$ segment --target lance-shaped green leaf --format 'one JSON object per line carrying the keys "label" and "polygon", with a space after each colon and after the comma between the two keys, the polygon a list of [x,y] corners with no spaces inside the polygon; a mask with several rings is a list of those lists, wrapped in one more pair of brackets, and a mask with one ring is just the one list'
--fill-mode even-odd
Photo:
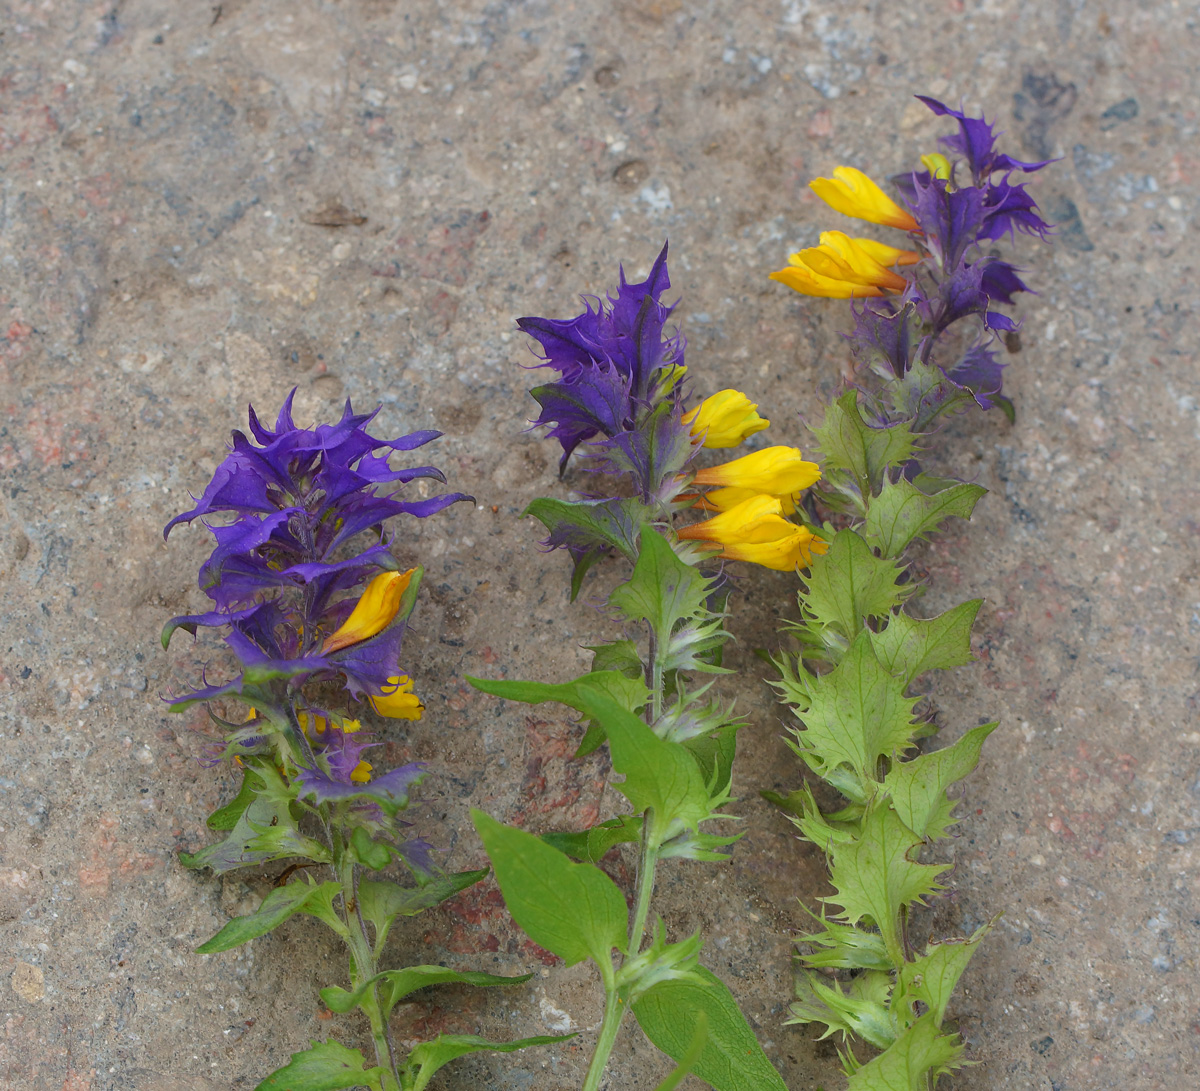
{"label": "lance-shaped green leaf", "polygon": [[552,1044],[570,1039],[573,1035],[531,1037],[508,1042],[494,1042],[475,1035],[439,1035],[436,1039],[419,1044],[410,1053],[402,1075],[402,1091],[423,1091],[440,1068],[459,1057],[472,1053],[484,1051],[508,1053],[533,1046]]}
{"label": "lance-shaped green leaf", "polygon": [[810,972],[801,973],[796,980],[796,1000],[788,1006],[792,1016],[786,1024],[819,1023],[826,1027],[818,1041],[836,1033],[861,1038],[877,1048],[885,1049],[897,1038],[898,1028],[888,1009],[888,995],[891,989],[891,974],[881,971],[868,971],[853,978],[844,991],[839,981]]}
{"label": "lance-shaped green leaf", "polygon": [[901,477],[897,482],[886,481],[880,493],[870,504],[863,531],[866,542],[880,550],[885,557],[895,557],[902,553],[913,540],[933,532],[949,517],[969,518],[977,502],[987,491],[981,486],[969,483],[961,483],[930,495],[923,492],[913,483]]}
{"label": "lance-shaped green leaf", "polygon": [[692,1072],[718,1091],[786,1091],[786,1085],[766,1056],[728,988],[716,975],[702,966],[697,966],[693,972],[698,979],[667,980],[651,988],[631,1006],[635,1017],[648,1038],[677,1063],[690,1053],[698,1018],[702,1015],[708,1020],[708,1036],[700,1056],[693,1064]]}
{"label": "lance-shaped green leaf", "polygon": [[598,963],[610,964],[612,948],[625,952],[628,906],[619,889],[608,876],[590,863],[575,863],[533,834],[497,822],[483,812],[472,809],[472,818],[489,857],[511,916],[532,940],[572,965],[589,957]]}
{"label": "lance-shaped green leaf", "polygon": [[[649,690],[641,677],[633,678],[616,671],[606,670],[592,672],[566,683],[556,684],[514,680],[466,678],[467,682],[483,692],[511,700],[535,704],[553,701],[590,715],[585,704],[597,695],[607,697],[620,706],[635,714],[645,707],[649,699]],[[599,747],[605,740],[604,730],[594,718],[575,756],[584,756]]]}
{"label": "lance-shaped green leaf", "polygon": [[863,631],[851,645],[843,659],[831,672],[818,676],[808,674],[801,678],[807,689],[808,706],[801,716],[804,727],[792,730],[797,740],[794,748],[810,767],[824,778],[831,781],[838,766],[847,765],[863,785],[876,778],[879,758],[899,754],[911,746],[916,727],[911,714],[917,699],[904,696],[902,682],[884,668],[875,656],[870,633]]}
{"label": "lance-shaped green leaf", "polygon": [[945,1074],[962,1065],[963,1048],[957,1035],[940,1035],[930,1012],[919,1019],[884,1052],[855,1071],[849,1078],[848,1091],[927,1091],[938,1075]]}
{"label": "lance-shaped green leaf", "polygon": [[962,603],[933,618],[925,619],[916,618],[902,612],[891,616],[886,627],[873,635],[872,639],[878,659],[888,670],[902,678],[906,687],[921,674],[931,669],[943,669],[971,662],[970,635],[975,618],[982,604],[981,598]]}
{"label": "lance-shaped green leaf", "polygon": [[625,776],[624,782],[614,785],[629,801],[637,813],[653,808],[654,814],[650,835],[655,847],[685,829],[694,830],[710,813],[710,797],[695,759],[681,744],[661,739],[642,721],[610,700],[599,695],[587,698],[585,711],[603,725],[608,735],[614,771]]}
{"label": "lance-shaped green leaf", "polygon": [[365,1086],[374,1091],[384,1088],[385,1070],[379,1066],[367,1067],[363,1055],[357,1050],[348,1048],[335,1041],[330,1040],[323,1043],[313,1042],[310,1049],[293,1054],[290,1063],[258,1084],[255,1091],[344,1091]]}
{"label": "lance-shaped green leaf", "polygon": [[940,888],[937,879],[950,865],[923,865],[912,858],[923,842],[908,829],[886,800],[876,799],[863,817],[861,838],[852,842],[834,843],[832,847],[831,880],[837,895],[822,900],[842,907],[842,916],[847,923],[856,924],[864,920],[878,927],[893,965],[898,967],[904,960],[900,919],[901,910],[915,904],[926,904],[923,899]]}
{"label": "lance-shaped green leaf", "polygon": [[643,821],[638,815],[620,815],[580,832],[553,832],[541,835],[543,840],[561,852],[578,860],[597,863],[617,844],[639,841]]}
{"label": "lance-shaped green leaf", "polygon": [[977,929],[968,939],[929,944],[924,955],[910,962],[906,962],[900,971],[897,988],[899,995],[907,1000],[911,1008],[912,1001],[920,1001],[926,1005],[936,1024],[940,1028],[944,1019],[947,1006],[958,981],[993,922],[988,922]]}
{"label": "lance-shaped green leaf", "polygon": [[930,840],[945,836],[946,830],[955,821],[951,815],[956,802],[946,795],[947,788],[970,773],[978,763],[983,743],[999,724],[991,723],[970,730],[951,746],[894,765],[885,778],[884,784],[901,819],[919,837]]}
{"label": "lance-shaped green leaf", "polygon": [[335,986],[323,988],[319,994],[329,1010],[342,1015],[351,1011],[371,988],[377,986],[384,1017],[403,999],[419,989],[441,984],[466,984],[478,987],[514,985],[528,981],[532,974],[507,977],[472,971],[456,971],[442,966],[423,965],[382,972],[365,981],[352,991]]}
{"label": "lance-shaped green leaf", "polygon": [[836,533],[825,556],[815,556],[806,581],[807,587],[800,596],[801,605],[811,618],[810,625],[833,627],[849,643],[864,629],[864,618],[884,618],[911,593],[913,586],[898,583],[904,568],[892,559],[876,557],[862,537],[853,530],[845,529]]}
{"label": "lance-shaped green leaf", "polygon": [[713,582],[679,558],[668,541],[651,526],[642,527],[638,556],[630,579],[612,591],[608,603],[630,622],[647,621],[662,647],[665,650],[677,622],[708,614],[704,604]]}
{"label": "lance-shaped green leaf", "polygon": [[822,422],[813,429],[819,443],[824,467],[846,470],[854,475],[864,496],[878,489],[887,470],[908,460],[916,451],[914,437],[908,425],[902,422],[883,428],[870,427],[863,421],[857,402],[857,391],[851,389],[826,408]]}
{"label": "lance-shaped green leaf", "polygon": [[413,916],[444,901],[480,881],[488,872],[487,868],[438,876],[421,887],[405,887],[387,880],[361,879],[358,891],[359,909],[365,921],[370,922],[375,930],[375,946],[377,952],[381,950],[388,931],[398,916]]}
{"label": "lance-shaped green leaf", "polygon": [[261,782],[250,769],[246,769],[238,793],[233,800],[212,812],[208,818],[206,823],[209,828],[218,831],[231,831],[255,797]]}
{"label": "lance-shaped green leaf", "polygon": [[797,956],[805,966],[817,969],[832,968],[889,971],[893,968],[880,934],[828,919],[823,913],[819,916],[811,914],[822,926],[822,931],[797,936],[796,943],[812,945],[816,950]]}
{"label": "lance-shaped green leaf", "polygon": [[691,1044],[672,1072],[658,1084],[654,1091],[674,1091],[692,1070],[702,1054],[708,1038],[708,1020],[705,1012],[698,1012]]}
{"label": "lance-shaped green leaf", "polygon": [[197,953],[204,954],[214,953],[231,949],[269,932],[305,908],[306,904],[320,891],[327,888],[335,894],[341,891],[341,885],[335,881],[317,885],[303,878],[271,891],[254,913],[231,920],[215,935],[196,949]]}

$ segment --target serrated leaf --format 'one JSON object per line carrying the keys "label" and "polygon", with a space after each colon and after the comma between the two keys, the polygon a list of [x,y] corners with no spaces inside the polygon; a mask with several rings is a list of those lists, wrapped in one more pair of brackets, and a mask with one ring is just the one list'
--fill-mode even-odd
{"label": "serrated leaf", "polygon": [[933,618],[919,619],[902,612],[891,616],[886,628],[873,634],[872,640],[878,659],[888,670],[902,678],[906,687],[921,674],[931,669],[943,669],[971,662],[970,634],[977,614],[982,604],[982,598],[962,603]]}
{"label": "serrated leaf", "polygon": [[621,815],[580,832],[553,832],[542,835],[542,840],[559,851],[578,860],[597,863],[617,844],[639,841],[642,825],[641,817],[634,815]]}
{"label": "serrated leaf", "polygon": [[362,1053],[331,1040],[323,1043],[313,1041],[311,1049],[293,1054],[289,1064],[273,1073],[257,1085],[256,1091],[344,1091],[365,1086],[375,1091],[382,1089],[385,1070],[377,1065],[367,1069]]}
{"label": "serrated leaf", "polygon": [[575,863],[536,836],[498,822],[481,811],[472,809],[472,819],[487,851],[510,914],[532,940],[563,959],[570,966],[589,957],[598,963],[611,962],[611,949],[626,950],[628,906],[619,889],[608,876],[590,863]]}
{"label": "serrated leaf", "polygon": [[910,1001],[920,1001],[926,1005],[936,1024],[940,1028],[944,1019],[947,1006],[958,981],[993,922],[988,922],[977,929],[969,939],[929,944],[924,955],[904,965],[899,974],[898,993]]}
{"label": "serrated leaf", "polygon": [[856,477],[863,496],[878,489],[887,470],[910,459],[916,450],[915,439],[907,423],[901,422],[886,428],[872,428],[863,421],[858,405],[856,390],[850,390],[826,407],[822,423],[813,429],[820,446],[823,464],[829,468],[847,470]]}
{"label": "serrated leaf", "polygon": [[[467,682],[484,693],[526,703],[557,702],[589,715],[585,704],[593,697],[606,697],[635,715],[649,702],[649,690],[641,677],[633,678],[616,671],[594,671],[566,683],[556,684],[514,680],[482,679],[466,676]],[[584,756],[599,747],[607,737],[594,718],[575,756]]]}
{"label": "serrated leaf", "polygon": [[597,695],[586,698],[584,711],[604,727],[608,734],[613,770],[626,778],[613,786],[627,798],[636,812],[655,811],[649,835],[656,846],[685,829],[697,831],[699,823],[708,817],[710,796],[695,759],[682,744],[659,738],[645,723],[607,698]]}
{"label": "serrated leaf", "polygon": [[298,912],[302,911],[311,898],[322,888],[331,888],[335,894],[341,891],[341,883],[329,882],[319,885],[313,884],[305,879],[299,879],[270,892],[254,913],[232,919],[215,935],[195,949],[197,953],[206,954],[228,950],[263,935],[277,927]]}
{"label": "serrated leaf", "polygon": [[923,865],[912,858],[923,842],[905,825],[886,801],[877,799],[868,809],[863,819],[861,836],[855,842],[834,842],[831,855],[831,880],[837,894],[822,900],[841,906],[845,923],[856,924],[864,920],[878,927],[893,965],[898,967],[904,960],[899,918],[901,910],[915,904],[926,904],[923,899],[940,888],[937,879],[950,865]]}
{"label": "serrated leaf", "polygon": [[733,763],[735,759],[739,722],[711,735],[700,735],[685,740],[682,744],[694,758],[711,795],[726,791],[731,783]]}
{"label": "serrated leaf", "polygon": [[975,505],[987,490],[981,486],[969,483],[962,483],[931,495],[925,493],[904,477],[895,482],[886,480],[879,495],[870,504],[862,533],[869,544],[879,549],[885,557],[898,557],[914,539],[932,533],[949,517],[970,518]]}
{"label": "serrated leaf", "polygon": [[919,1019],[885,1051],[850,1075],[847,1091],[927,1091],[938,1075],[947,1073],[962,1065],[963,1048],[957,1035],[940,1035],[930,1012]]}
{"label": "serrated leaf", "polygon": [[818,625],[834,627],[847,641],[851,641],[864,629],[864,618],[884,618],[912,592],[912,586],[898,583],[904,568],[892,559],[876,557],[864,540],[854,530],[844,529],[835,535],[826,555],[814,557],[800,601],[803,608]]}
{"label": "serrated leaf", "polygon": [[567,548],[575,561],[571,587],[571,600],[575,599],[587,570],[610,548],[616,549],[632,562],[637,558],[637,530],[650,513],[639,501],[631,499],[615,499],[571,501],[543,497],[533,500],[522,514],[537,518],[548,531],[547,544],[549,548]]}
{"label": "serrated leaf", "polygon": [[649,1039],[673,1060],[679,1061],[689,1053],[698,1017],[702,1014],[708,1019],[708,1038],[691,1071],[718,1091],[786,1091],[786,1085],[766,1056],[728,988],[716,975],[701,965],[692,972],[701,980],[668,980],[655,985],[631,1005],[634,1015]]}
{"label": "serrated leaf", "polygon": [[496,1042],[474,1035],[440,1035],[434,1040],[422,1043],[415,1047],[409,1055],[405,1070],[412,1076],[404,1082],[404,1091],[423,1091],[437,1071],[446,1064],[460,1057],[474,1052],[487,1051],[507,1053],[533,1046],[552,1044],[574,1038],[573,1034],[555,1036],[536,1036],[508,1042]]}
{"label": "serrated leaf", "polygon": [[983,743],[999,724],[991,723],[971,729],[951,746],[895,764],[884,779],[884,785],[900,818],[919,837],[929,840],[944,836],[948,826],[954,823],[952,813],[955,802],[946,797],[946,788],[969,774],[978,764]]}
{"label": "serrated leaf", "polygon": [[293,822],[287,802],[259,793],[239,816],[225,840],[192,853],[180,852],[180,863],[191,869],[209,867],[217,874],[223,874],[234,869],[299,855],[324,862],[328,862],[328,852],[314,840],[267,836],[276,830],[281,835],[290,831]]}
{"label": "serrated leaf", "polygon": [[334,986],[321,989],[320,996],[330,1011],[340,1014],[350,1012],[373,986],[378,986],[384,1017],[403,999],[419,989],[441,984],[466,984],[478,987],[503,986],[525,983],[533,974],[507,977],[472,971],[456,971],[442,966],[423,965],[382,972],[362,983],[353,991]]}
{"label": "serrated leaf", "polygon": [[886,1049],[897,1037],[897,1027],[888,1010],[887,1001],[891,986],[890,973],[870,970],[853,978],[846,992],[837,981],[809,971],[799,975],[796,982],[797,999],[788,1006],[792,1016],[786,1023],[820,1023],[826,1026],[818,1041],[838,1032],[865,1040],[877,1048]]}
{"label": "serrated leaf", "polygon": [[900,681],[877,661],[869,633],[864,631],[851,645],[843,659],[832,671],[820,676],[809,675],[801,680],[807,688],[808,706],[801,716],[803,728],[793,730],[799,755],[824,779],[834,781],[838,765],[847,765],[865,790],[852,797],[865,802],[866,786],[876,778],[879,759],[901,753],[911,745],[915,726],[911,713],[917,699],[905,697]]}
{"label": "serrated leaf", "polygon": [[822,931],[797,936],[796,943],[813,945],[817,950],[796,956],[807,967],[815,968],[863,969],[889,971],[893,968],[882,937],[878,934],[812,914],[822,924]]}
{"label": "serrated leaf", "polygon": [[629,622],[647,621],[661,645],[665,650],[677,622],[706,614],[705,603],[712,581],[679,558],[667,540],[649,524],[641,528],[639,553],[630,579],[613,590],[609,597],[609,604]]}
{"label": "serrated leaf", "polygon": [[641,678],[645,672],[636,642],[630,639],[622,639],[595,646],[587,646],[587,650],[593,651],[592,672],[614,671],[632,678]]}
{"label": "serrated leaf", "polygon": [[380,871],[390,863],[393,853],[384,845],[374,841],[366,829],[359,826],[354,829],[351,839],[351,844],[358,859],[362,864],[374,871]]}
{"label": "serrated leaf", "polygon": [[211,830],[226,831],[232,830],[241,816],[253,800],[261,781],[249,770],[245,770],[239,791],[233,800],[212,812],[205,823]]}

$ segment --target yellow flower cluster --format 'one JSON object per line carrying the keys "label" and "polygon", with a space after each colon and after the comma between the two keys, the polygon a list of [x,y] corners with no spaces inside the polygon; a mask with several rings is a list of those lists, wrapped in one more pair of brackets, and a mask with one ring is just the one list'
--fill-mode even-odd
{"label": "yellow flower cluster", "polygon": [[[788,268],[771,273],[770,277],[804,294],[827,298],[850,298],[879,297],[886,291],[902,291],[908,282],[889,267],[914,264],[921,259],[918,252],[889,246],[871,239],[849,237],[841,232],[832,231],[821,233],[819,246],[805,249],[790,255]],[[862,220],[911,232],[920,232],[917,221],[887,196],[877,184],[860,171],[844,166],[835,169],[833,178],[817,178],[809,185],[819,197],[835,210]]]}
{"label": "yellow flower cluster", "polygon": [[[798,448],[774,446],[695,473],[693,483],[702,486],[717,486],[700,498],[697,506],[720,513],[714,517],[678,530],[679,538],[720,546],[720,557],[756,563],[777,570],[791,570],[810,563],[813,554],[825,552],[825,543],[803,527],[790,522],[783,516],[794,513],[797,494],[821,478],[818,465],[804,460]],[[702,440],[705,447],[726,448],[735,446],[770,424],[757,414],[757,407],[741,392],[726,390],[712,396],[684,418],[696,442]]]}

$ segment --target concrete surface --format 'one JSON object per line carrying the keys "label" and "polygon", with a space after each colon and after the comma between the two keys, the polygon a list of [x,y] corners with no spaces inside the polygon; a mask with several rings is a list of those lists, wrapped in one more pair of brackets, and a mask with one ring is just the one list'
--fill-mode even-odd
{"label": "concrete surface", "polygon": [[[976,1066],[952,1081],[962,1091],[1192,1088],[1196,1085],[1200,1000],[1197,989],[1200,562],[1196,558],[1200,382],[1195,363],[1198,15],[1192,3],[935,0],[927,5],[619,0],[611,4],[528,2],[9,0],[0,15],[0,560],[6,604],[0,648],[0,1085],[20,1091],[215,1091],[246,1087],[334,1023],[322,1018],[315,989],[335,980],[320,926],[296,921],[243,951],[203,959],[191,948],[267,890],[267,880],[185,874],[174,852],[206,843],[203,817],[230,789],[230,776],[198,767],[204,722],[165,715],[159,695],[194,678],[208,651],[181,638],[165,656],[156,639],[165,618],[201,603],[194,576],[208,540],[198,527],[162,544],[161,527],[206,481],[249,400],[270,413],[297,383],[302,417],[381,402],[380,435],[437,424],[450,483],[480,500],[408,531],[400,549],[430,571],[406,662],[430,708],[423,723],[393,730],[388,756],[433,762],[421,822],[460,868],[482,860],[464,816],[469,803],[537,829],[594,819],[601,806],[603,759],[566,760],[576,731],[563,716],[501,705],[466,689],[463,672],[565,679],[588,661],[577,648],[610,632],[597,609],[566,606],[565,560],[536,552],[537,527],[516,517],[531,496],[559,492],[551,446],[525,433],[528,348],[511,331],[518,314],[572,314],[578,293],[612,285],[619,260],[640,273],[668,235],[692,373],[703,392],[736,383],[764,405],[779,441],[804,442],[799,420],[833,392],[845,360],[846,307],[793,295],[765,276],[836,218],[807,193],[807,179],[845,162],[881,177],[910,166],[944,128],[909,96],[926,92],[994,114],[1015,154],[1062,157],[1033,187],[1063,232],[1054,247],[1018,247],[1034,287],[1009,377],[1018,423],[972,417],[945,434],[946,461],[991,488],[972,525],[959,525],[924,554],[931,609],[982,594],[978,660],[931,689],[949,737],[981,720],[1003,720],[967,790],[952,898],[939,902],[929,926],[962,933],[1001,909],[1001,924],[970,970],[955,1008]],[[736,782],[748,833],[729,868],[665,867],[659,905],[678,935],[703,927],[711,965],[731,982],[792,1089],[839,1086],[833,1050],[782,1024],[789,990],[789,940],[824,882],[821,862],[755,794],[799,777],[753,655],[793,606],[791,577],[755,571],[736,610],[735,692],[751,716]],[[580,1044],[447,1068],[437,1087],[577,1088],[600,1004],[588,971],[540,964],[509,923],[491,886],[402,930],[393,957],[540,975],[506,995],[447,990],[419,998],[396,1017],[397,1035],[411,1041],[445,1030],[528,1035],[571,1020]],[[620,1046],[609,1087],[652,1087],[666,1067],[631,1031]]]}

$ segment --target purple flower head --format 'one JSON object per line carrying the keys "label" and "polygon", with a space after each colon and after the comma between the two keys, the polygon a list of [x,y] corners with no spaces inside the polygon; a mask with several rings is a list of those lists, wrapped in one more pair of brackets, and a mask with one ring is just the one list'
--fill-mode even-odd
{"label": "purple flower head", "polygon": [[[645,281],[629,284],[621,268],[617,295],[602,299],[585,297],[586,311],[569,321],[527,317],[518,320],[519,328],[539,342],[544,360],[539,366],[559,371],[559,379],[530,391],[542,410],[534,424],[552,426],[549,435],[559,441],[563,449],[561,468],[578,445],[603,436],[594,453],[600,462],[593,468],[613,472],[632,472],[643,495],[652,495],[661,483],[665,463],[672,463],[672,473],[678,472],[686,443],[667,440],[668,458],[660,447],[663,425],[655,410],[666,402],[671,405],[673,426],[682,438],[687,434],[680,422],[682,397],[678,381],[682,373],[685,342],[677,330],[668,333],[664,328],[673,308],[661,303],[661,294],[670,287],[665,244]],[[649,429],[660,434],[654,443],[641,434]]]}
{"label": "purple flower head", "polygon": [[[378,440],[366,431],[376,414],[355,414],[348,401],[340,421],[310,429],[297,428],[291,417],[292,392],[284,403],[274,430],[264,427],[251,406],[249,420],[253,440],[235,430],[230,452],[195,506],[167,523],[165,536],[179,523],[205,518],[217,544],[200,571],[199,586],[214,603],[213,611],[173,618],[163,630],[164,645],[176,628],[225,627],[225,641],[242,665],[242,674],[228,683],[195,689],[177,705],[237,693],[267,708],[284,708],[289,694],[308,682],[335,681],[358,697],[381,694],[397,669],[401,638],[420,581],[410,573],[389,578],[390,598],[381,607],[388,615],[368,631],[357,625],[354,638],[329,641],[351,618],[367,581],[375,589],[380,575],[398,569],[381,528],[386,519],[403,514],[424,518],[467,496],[459,492],[412,500],[402,498],[403,486],[418,478],[445,481],[441,471],[432,466],[391,468],[388,455],[422,446],[441,434],[423,430],[392,440]],[[234,516],[227,525],[209,525],[206,517],[227,512]],[[374,540],[355,546],[352,540],[366,531]]]}
{"label": "purple flower head", "polygon": [[941,145],[948,151],[963,158],[969,167],[975,185],[979,186],[987,181],[992,173],[999,171],[1015,171],[1030,172],[1038,170],[1053,161],[1023,162],[1006,155],[996,153],[994,146],[996,138],[992,126],[983,117],[971,118],[928,96],[915,96],[937,115],[953,117],[959,124],[959,134],[940,138]]}

